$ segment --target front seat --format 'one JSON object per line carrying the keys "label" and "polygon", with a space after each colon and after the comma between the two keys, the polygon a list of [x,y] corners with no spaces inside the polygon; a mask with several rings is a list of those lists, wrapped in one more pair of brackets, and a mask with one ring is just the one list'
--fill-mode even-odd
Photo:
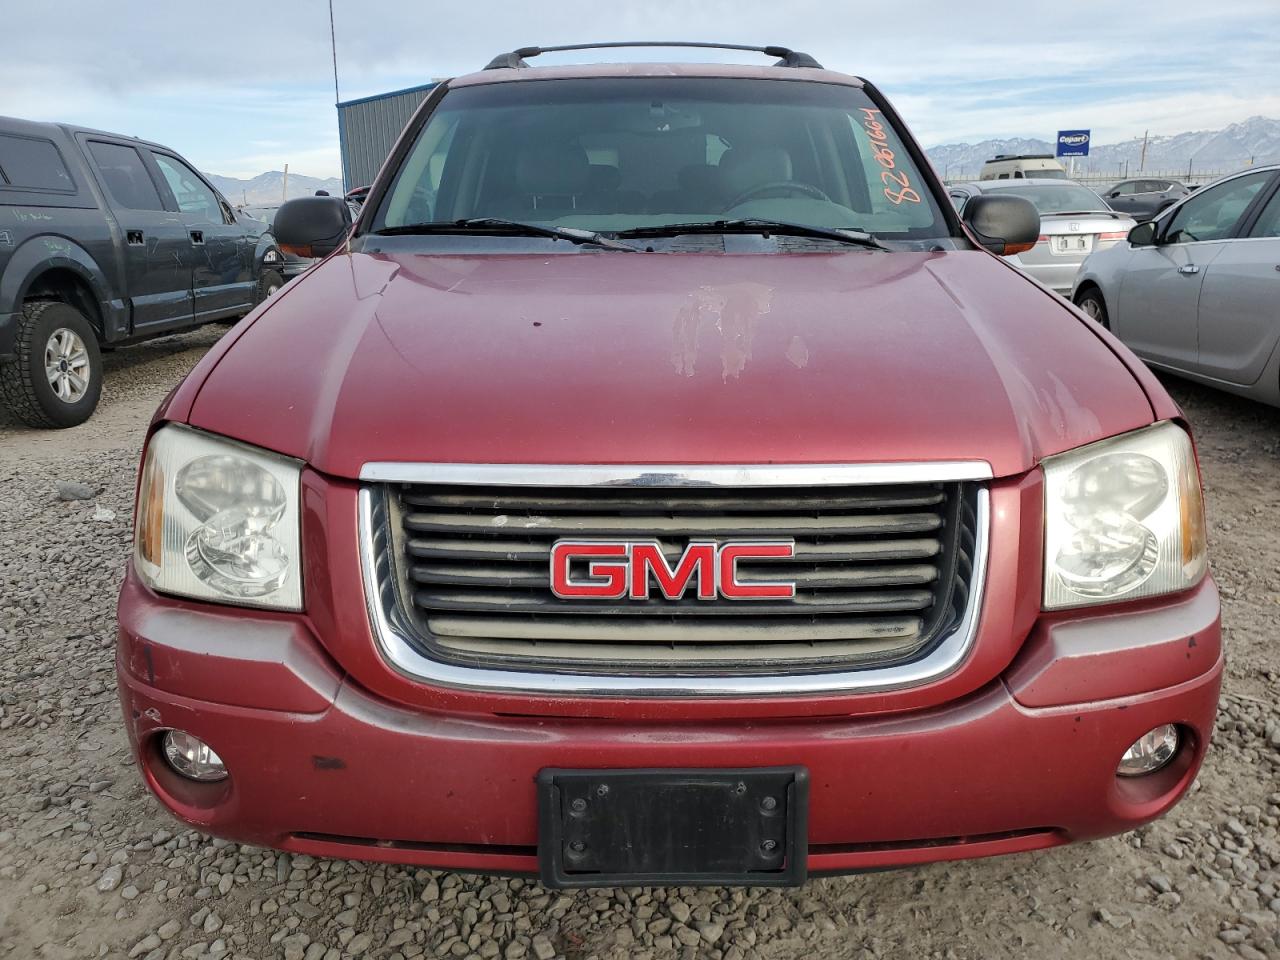
{"label": "front seat", "polygon": [[591,170],[588,157],[584,149],[576,144],[560,143],[556,144],[532,144],[518,154],[515,163],[514,190],[499,201],[500,215],[512,219],[554,219],[584,208],[591,188]]}
{"label": "front seat", "polygon": [[726,203],[731,203],[738,197],[767,183],[791,181],[793,177],[793,164],[789,153],[781,147],[735,147],[725,152],[720,160],[721,182]]}

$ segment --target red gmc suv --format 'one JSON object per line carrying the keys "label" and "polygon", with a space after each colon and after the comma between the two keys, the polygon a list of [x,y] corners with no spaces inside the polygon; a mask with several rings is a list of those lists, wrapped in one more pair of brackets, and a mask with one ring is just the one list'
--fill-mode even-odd
{"label": "red gmc suv", "polygon": [[1162,387],[1114,337],[997,256],[1036,242],[1039,219],[1023,199],[977,196],[959,221],[921,150],[876,88],[784,48],[763,47],[772,66],[643,63],[529,68],[530,47],[435,88],[402,135],[354,225],[341,198],[307,197],[280,208],[274,233],[292,252],[328,258],[237,325],[163,404],[149,434],[139,482],[135,558],[119,597],[118,674],[128,731],[147,785],[178,818],[215,835],[304,853],[537,875],[549,886],[675,883],[794,884],[811,875],[1029,850],[1126,831],[1169,810],[1195,778],[1211,733],[1223,660],[1197,464],[1185,421]]}

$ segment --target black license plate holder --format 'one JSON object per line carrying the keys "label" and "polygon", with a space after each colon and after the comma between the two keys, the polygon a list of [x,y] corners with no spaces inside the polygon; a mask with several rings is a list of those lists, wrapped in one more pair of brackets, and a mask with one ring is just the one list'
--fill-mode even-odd
{"label": "black license plate holder", "polygon": [[808,774],[804,767],[727,769],[633,769],[589,770],[544,769],[538,774],[540,871],[543,884],[551,888],[664,885],[736,885],[799,886],[807,877]]}

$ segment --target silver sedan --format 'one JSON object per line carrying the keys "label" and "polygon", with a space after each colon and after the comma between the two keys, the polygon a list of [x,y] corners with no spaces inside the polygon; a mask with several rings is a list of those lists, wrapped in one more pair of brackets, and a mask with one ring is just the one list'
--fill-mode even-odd
{"label": "silver sedan", "polygon": [[1235,173],[1195,192],[1153,220],[1134,229],[1124,243],[1089,256],[1081,271],[1071,298],[1086,313],[1108,328],[1149,364],[1228,391],[1280,407],[1280,164]]}
{"label": "silver sedan", "polygon": [[955,184],[947,188],[953,204],[960,211],[970,197],[981,194],[1006,193],[1027,199],[1036,207],[1042,219],[1038,243],[1030,251],[1005,258],[1062,296],[1069,296],[1081,265],[1092,252],[1112,247],[1123,240],[1136,221],[1126,215],[1115,212],[1092,190],[1073,181],[1033,178]]}

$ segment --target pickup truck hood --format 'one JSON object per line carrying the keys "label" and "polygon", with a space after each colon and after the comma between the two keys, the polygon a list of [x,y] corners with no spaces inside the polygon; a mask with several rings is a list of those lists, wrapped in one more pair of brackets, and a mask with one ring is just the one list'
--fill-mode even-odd
{"label": "pickup truck hood", "polygon": [[1101,338],[1042,290],[983,252],[881,253],[853,250],[833,253],[704,255],[596,252],[463,256],[348,254],[333,257],[281,293],[244,329],[201,386],[189,417],[192,425],[293,456],[332,476],[354,478],[368,461],[634,464],[987,460],[998,477],[1024,472],[1044,456],[1152,422],[1152,407],[1134,376]]}

